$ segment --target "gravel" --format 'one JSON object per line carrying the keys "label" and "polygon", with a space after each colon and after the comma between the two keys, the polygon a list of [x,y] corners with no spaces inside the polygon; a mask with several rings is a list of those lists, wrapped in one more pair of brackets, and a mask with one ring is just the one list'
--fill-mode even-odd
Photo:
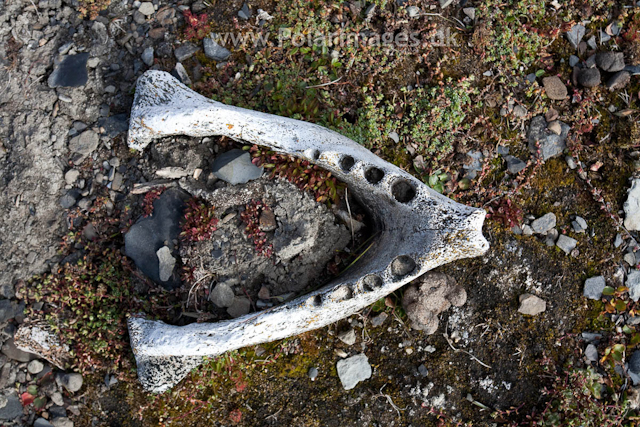
{"label": "gravel", "polygon": [[540,115],[535,117],[531,120],[527,136],[529,149],[534,155],[537,154],[539,144],[542,157],[544,161],[561,154],[566,147],[565,142],[571,126],[559,121],[562,129],[560,136],[549,130],[547,122],[544,116]]}
{"label": "gravel", "polygon": [[139,7],[137,11],[146,16],[150,16],[154,14],[155,10],[154,6],[152,2],[142,2]]}
{"label": "gravel", "polygon": [[602,293],[606,285],[605,280],[603,276],[598,276],[587,279],[585,282],[583,293],[584,296],[590,299],[596,300],[600,300],[602,296]]}
{"label": "gravel", "polygon": [[312,381],[313,381],[317,378],[318,374],[319,373],[317,368],[315,367],[311,367],[308,371],[308,375],[311,380]]}
{"label": "gravel", "polygon": [[200,50],[199,47],[192,43],[186,42],[175,48],[174,54],[178,62],[182,62],[192,57],[196,53]]}
{"label": "gravel", "polygon": [[353,389],[358,383],[372,377],[372,369],[365,354],[361,353],[351,357],[338,361],[336,366],[338,375],[344,389],[349,390]]}
{"label": "gravel", "polygon": [[588,361],[592,362],[596,362],[598,359],[598,352],[596,347],[592,344],[588,344],[585,350],[584,354]]}
{"label": "gravel", "polygon": [[154,63],[154,48],[152,47],[146,47],[141,56],[142,61],[149,67],[153,65]]}
{"label": "gravel", "polygon": [[625,214],[624,226],[627,230],[634,231],[640,230],[640,178],[636,178],[632,180],[631,187],[628,192],[628,196],[623,206]]}
{"label": "gravel", "polygon": [[92,130],[87,130],[79,135],[72,138],[69,142],[69,150],[76,153],[86,156],[92,153],[98,147],[99,143],[99,137],[97,133]]}
{"label": "gravel", "polygon": [[251,304],[249,299],[242,297],[234,297],[233,303],[227,308],[227,312],[231,317],[236,318],[245,315],[249,313],[251,309]]}
{"label": "gravel", "polygon": [[34,375],[38,374],[43,371],[44,367],[44,364],[39,360],[35,359],[30,362],[27,366],[27,370],[30,374]]}

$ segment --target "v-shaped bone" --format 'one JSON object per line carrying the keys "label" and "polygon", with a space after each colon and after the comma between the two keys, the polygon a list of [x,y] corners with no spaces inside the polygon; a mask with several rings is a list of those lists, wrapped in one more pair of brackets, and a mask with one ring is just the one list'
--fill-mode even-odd
{"label": "v-shaped bone", "polygon": [[[233,320],[213,323],[196,323],[180,327],[132,316],[128,323],[140,380],[146,389],[158,392],[166,390],[178,382],[206,356],[215,356],[234,349],[285,338],[328,325],[355,313],[437,266],[459,259],[481,255],[489,248],[481,230],[485,215],[485,211],[459,204],[437,193],[407,173],[383,160],[352,140],[326,128],[305,122],[230,106],[205,98],[186,87],[168,73],[157,71],[149,71],[139,78],[131,114],[128,143],[131,148],[142,150],[155,139],[173,135],[187,135],[197,137],[221,135],[249,143],[267,146],[278,152],[304,158],[328,170],[348,185],[349,189],[368,210],[375,222],[378,232],[374,246],[347,272],[322,288],[272,309],[247,315]],[[415,262],[415,270],[400,276],[393,273],[392,263],[399,257],[403,260]],[[409,188],[416,194],[400,194],[399,187]]]}

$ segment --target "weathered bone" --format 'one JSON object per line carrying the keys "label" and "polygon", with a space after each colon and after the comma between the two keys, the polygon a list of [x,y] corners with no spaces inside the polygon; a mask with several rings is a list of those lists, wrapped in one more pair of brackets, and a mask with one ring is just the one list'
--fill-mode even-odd
{"label": "weathered bone", "polygon": [[195,137],[218,135],[270,147],[276,151],[306,159],[330,171],[349,186],[349,191],[356,196],[374,219],[378,232],[375,243],[358,262],[344,274],[322,288],[272,309],[250,314],[233,320],[213,323],[196,323],[180,327],[132,316],[128,322],[131,342],[138,366],[139,379],[147,390],[161,392],[175,385],[206,356],[215,356],[238,348],[281,339],[322,327],[351,315],[401,287],[429,270],[451,261],[483,254],[489,248],[481,230],[485,215],[484,211],[459,204],[437,193],[407,173],[383,160],[350,139],[323,127],[305,122],[230,106],[208,99],[196,93],[165,72],[147,71],[138,81],[131,114],[128,145],[141,151],[154,139],[174,135],[187,135]]}

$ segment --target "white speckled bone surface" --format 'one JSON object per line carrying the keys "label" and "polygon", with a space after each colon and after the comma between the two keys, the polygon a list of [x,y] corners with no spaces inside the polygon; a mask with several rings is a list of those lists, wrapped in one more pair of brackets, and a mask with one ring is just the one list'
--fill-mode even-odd
{"label": "white speckled bone surface", "polygon": [[[383,160],[352,140],[326,128],[305,122],[230,106],[208,99],[194,92],[167,73],[158,71],[147,71],[138,81],[131,114],[128,143],[131,148],[142,150],[155,139],[173,135],[205,136],[222,135],[241,141],[270,147],[276,151],[307,159],[330,171],[345,183],[374,219],[378,232],[374,246],[346,273],[320,289],[272,309],[247,315],[233,320],[213,323],[196,323],[180,327],[132,316],[129,323],[131,342],[137,362],[140,381],[146,389],[159,392],[169,389],[183,378],[204,357],[218,355],[230,350],[289,337],[333,323],[362,309],[437,266],[459,259],[482,255],[489,247],[482,234],[485,211],[459,204],[435,192],[407,173]],[[393,273],[392,264],[397,257],[409,257],[415,264],[415,269],[401,277]],[[395,196],[398,185],[411,188],[413,194],[399,202]]]}

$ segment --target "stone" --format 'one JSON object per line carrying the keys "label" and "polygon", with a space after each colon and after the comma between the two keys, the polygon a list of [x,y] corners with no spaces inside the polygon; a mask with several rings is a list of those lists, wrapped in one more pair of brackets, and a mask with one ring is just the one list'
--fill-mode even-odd
{"label": "stone", "polygon": [[587,68],[579,71],[577,80],[580,85],[584,87],[591,88],[598,86],[601,82],[601,76],[600,71],[596,68]]}
{"label": "stone", "polygon": [[172,242],[178,239],[180,232],[180,224],[183,214],[185,201],[189,198],[188,194],[176,188],[171,188],[164,191],[153,203],[153,212],[151,216],[139,219],[129,230],[125,235],[125,254],[133,259],[137,267],[148,277],[165,288],[169,290],[180,286],[179,274],[172,275],[170,279],[165,281],[160,279],[159,262],[157,252],[161,247],[165,246],[165,242]]}
{"label": "stone", "polygon": [[588,227],[588,226],[586,222],[582,217],[576,216],[575,220],[573,221],[572,222],[572,227],[574,232],[581,233],[585,231]]}
{"label": "stone", "polygon": [[625,71],[619,71],[610,78],[606,84],[606,86],[610,91],[614,91],[622,89],[628,85],[631,80],[631,76],[629,72]]}
{"label": "stone", "polygon": [[556,215],[550,212],[535,220],[531,224],[532,229],[534,233],[539,234],[545,234],[552,229],[556,227]]}
{"label": "stone", "polygon": [[636,269],[630,269],[629,274],[628,272],[627,279],[625,285],[629,290],[629,297],[636,303],[640,298],[640,271]]}
{"label": "stone", "polygon": [[208,38],[203,39],[203,43],[205,55],[208,58],[217,61],[226,61],[232,53],[224,47],[220,45],[211,37],[206,37]]}
{"label": "stone", "polygon": [[75,169],[69,169],[65,174],[64,179],[65,177],[65,182],[69,185],[73,185],[77,180],[80,175],[79,171]]}
{"label": "stone", "polygon": [[412,322],[411,327],[417,330],[423,330],[428,334],[432,334],[436,332],[439,323],[438,315],[453,305],[458,307],[464,305],[467,297],[466,292],[463,288],[456,283],[454,278],[445,274],[436,272],[428,272],[420,278],[420,282],[409,285],[405,291],[402,302],[403,307],[410,321]]}
{"label": "stone", "polygon": [[78,391],[82,388],[83,382],[83,376],[78,373],[66,373],[64,374],[58,374],[56,377],[56,381],[59,386],[63,387],[70,392],[74,393]]}
{"label": "stone", "polygon": [[589,278],[585,281],[584,286],[583,295],[589,299],[600,300],[602,296],[602,293],[606,285],[605,280],[603,276],[597,276]]}
{"label": "stone", "polygon": [[605,52],[601,52],[596,55],[596,64],[602,71],[611,72],[617,72],[622,70],[625,68],[624,55],[622,52],[614,52],[609,51]]}
{"label": "stone", "polygon": [[52,421],[53,426],[56,427],[74,427],[74,425],[73,421],[66,417],[57,417],[59,418],[54,418]]}
{"label": "stone", "polygon": [[453,3],[454,0],[439,0],[440,6],[443,10],[444,9]]}
{"label": "stone", "polygon": [[507,162],[507,170],[512,174],[516,174],[525,169],[527,164],[523,161],[513,156],[509,155],[508,154],[505,158]]}
{"label": "stone", "polygon": [[152,2],[142,2],[139,7],[138,10],[140,13],[146,16],[150,16],[154,14],[155,10],[154,6]]}
{"label": "stone", "polygon": [[64,399],[62,393],[58,392],[55,392],[50,396],[53,403],[58,406],[64,406]]}
{"label": "stone", "polygon": [[567,254],[570,254],[573,249],[577,246],[577,240],[574,239],[563,234],[561,235],[560,235],[556,243],[556,247],[557,246]]}
{"label": "stone", "polygon": [[521,314],[527,315],[534,316],[546,311],[546,302],[542,299],[536,296],[529,294],[524,294],[519,297],[520,306],[518,310]]}
{"label": "stone", "polygon": [[472,20],[475,20],[476,12],[474,7],[467,7],[462,9],[464,14]]}
{"label": "stone", "polygon": [[308,375],[311,380],[312,381],[313,381],[317,378],[318,374],[318,369],[315,367],[311,367],[308,371]]}
{"label": "stone", "polygon": [[13,420],[23,415],[23,408],[19,398],[15,391],[3,390],[0,396],[0,402],[4,403],[4,405],[0,405],[0,420]]}
{"label": "stone", "polygon": [[543,161],[561,154],[566,147],[565,142],[571,127],[562,122],[559,122],[562,129],[560,136],[547,129],[547,120],[541,115],[533,118],[530,123],[527,137],[529,150],[535,155],[537,155],[539,144],[540,152]]}
{"label": "stone", "polygon": [[519,105],[515,105],[513,109],[513,114],[515,117],[522,118],[526,116],[527,114],[527,110],[524,106],[517,104]]}
{"label": "stone", "polygon": [[9,359],[24,363],[32,360],[37,357],[35,354],[23,351],[16,347],[14,340],[14,338],[10,338],[4,342],[1,350],[3,354],[7,356]]}
{"label": "stone", "polygon": [[628,265],[633,266],[636,264],[636,257],[634,253],[632,252],[627,252],[623,257],[623,259]]}
{"label": "stone", "polygon": [[570,67],[574,67],[578,64],[580,60],[577,56],[573,55],[572,54],[569,58],[569,63]]}
{"label": "stone", "polygon": [[566,87],[559,77],[554,76],[543,78],[543,84],[547,95],[550,99],[555,100],[562,100],[566,98],[568,93]]}
{"label": "stone", "polygon": [[87,66],[87,61],[89,58],[89,53],[82,53],[74,55],[67,55],[59,62],[54,63],[54,69],[48,79],[48,84],[50,88],[65,87],[80,87],[85,85],[88,81]]}
{"label": "stone", "polygon": [[128,129],[129,123],[129,119],[127,113],[121,113],[106,117],[100,118],[98,121],[98,126],[104,129],[104,134],[111,138],[114,138],[119,135],[126,132]]}
{"label": "stone", "polygon": [[117,172],[113,175],[113,179],[111,185],[111,189],[115,191],[121,191],[123,188],[123,183],[124,177],[121,173]]}
{"label": "stone", "polygon": [[192,84],[192,82],[186,70],[182,64],[183,63],[177,62],[172,72],[172,74],[180,80],[183,84],[188,86]]}
{"label": "stone", "polygon": [[238,12],[238,16],[242,19],[244,20],[248,20],[252,15],[252,14],[247,4],[248,3],[244,3],[242,7]]}
{"label": "stone", "polygon": [[60,206],[64,209],[69,209],[75,205],[77,200],[80,196],[80,192],[76,189],[72,189],[67,191],[64,195],[60,197],[59,202]]}
{"label": "stone", "polygon": [[554,133],[554,134],[559,135],[562,133],[562,128],[561,123],[557,120],[551,121],[553,122],[548,123],[547,129]]}
{"label": "stone", "polygon": [[[14,303],[7,299],[2,299],[0,302],[0,325],[6,322],[14,317],[18,311],[18,306]],[[21,307],[24,309],[24,306]]]}
{"label": "stone", "polygon": [[235,295],[233,291],[230,286],[225,283],[218,283],[212,290],[209,298],[217,307],[221,308],[225,308],[230,307],[234,303]]}
{"label": "stone", "polygon": [[30,374],[34,375],[38,374],[43,371],[44,367],[44,364],[39,360],[35,359],[30,362],[27,366],[27,370]]}
{"label": "stone", "polygon": [[39,418],[34,422],[33,427],[53,427],[53,426],[50,422],[43,418]]}
{"label": "stone", "polygon": [[277,225],[275,213],[271,209],[266,209],[261,212],[259,219],[259,227],[261,231],[266,232],[270,232],[276,229]]}
{"label": "stone", "polygon": [[565,156],[565,160],[568,166],[571,170],[573,170],[577,168],[577,164],[575,160],[572,156]]}
{"label": "stone", "polygon": [[584,353],[587,360],[591,362],[596,362],[598,359],[598,352],[596,346],[592,344],[588,344],[586,348]]}
{"label": "stone", "polygon": [[348,345],[352,345],[355,344],[356,340],[356,335],[355,330],[352,328],[348,330],[343,332],[342,332],[337,335],[340,340],[344,343]]}
{"label": "stone", "polygon": [[159,266],[159,275],[160,281],[166,282],[171,278],[176,263],[176,259],[171,255],[171,249],[166,246],[162,246],[156,253],[158,258]]}
{"label": "stone", "polygon": [[637,350],[633,352],[633,354],[629,357],[628,362],[629,366],[629,370],[637,375],[640,374],[640,350]]}
{"label": "stone", "polygon": [[338,375],[344,389],[349,390],[353,389],[358,383],[372,377],[372,369],[365,354],[361,353],[345,359],[338,361],[336,365]]}
{"label": "stone", "polygon": [[174,54],[178,62],[182,62],[192,57],[196,53],[200,50],[199,47],[190,42],[186,42],[175,48]]}
{"label": "stone", "polygon": [[623,207],[625,214],[624,226],[627,230],[634,231],[640,231],[640,178],[636,178],[632,180],[631,186],[628,192],[627,200],[624,202]]}
{"label": "stone", "polygon": [[92,130],[87,130],[79,135],[72,138],[69,142],[68,147],[71,152],[78,153],[84,156],[91,154],[95,150],[96,150],[99,144],[99,137],[97,133]]}
{"label": "stone", "polygon": [[522,227],[522,234],[526,236],[529,236],[534,234],[533,230],[530,225],[526,224],[525,223]]}
{"label": "stone", "polygon": [[559,235],[559,232],[554,228],[547,232],[545,240],[546,245],[550,247],[555,246],[557,240]]}
{"label": "stone", "polygon": [[141,56],[143,63],[150,67],[154,64],[154,48],[152,47],[146,47]]}
{"label": "stone", "polygon": [[381,326],[388,317],[387,313],[383,312],[380,313],[380,314],[372,318],[371,319],[371,323],[373,327],[377,327]]}
{"label": "stone", "polygon": [[566,33],[567,38],[574,49],[577,49],[585,34],[586,28],[580,24],[576,24],[571,28],[569,32]]}
{"label": "stone", "polygon": [[415,18],[419,16],[420,15],[420,11],[419,7],[415,6],[408,6],[406,10],[409,17],[411,18]]}
{"label": "stone", "polygon": [[62,343],[59,336],[53,331],[49,323],[43,321],[39,322],[26,322],[21,324],[15,334],[14,339],[14,343],[17,349],[36,355],[41,358],[46,360],[61,369],[68,364],[71,358],[68,345]]}
{"label": "stone", "polygon": [[241,297],[235,297],[233,303],[227,308],[227,312],[231,317],[236,318],[245,315],[249,313],[251,308],[251,303],[247,298]]}
{"label": "stone", "polygon": [[238,149],[233,149],[218,156],[214,161],[212,167],[213,174],[220,179],[233,185],[239,184],[243,184],[261,177],[264,169],[255,165],[251,162],[251,157],[248,152]]}

